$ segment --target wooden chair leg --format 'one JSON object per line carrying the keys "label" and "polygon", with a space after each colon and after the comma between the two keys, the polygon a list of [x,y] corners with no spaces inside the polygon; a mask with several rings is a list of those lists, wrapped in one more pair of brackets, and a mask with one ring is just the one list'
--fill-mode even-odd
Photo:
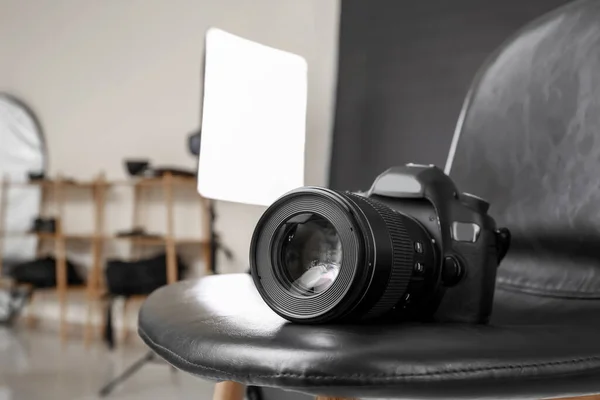
{"label": "wooden chair leg", "polygon": [[213,400],[243,400],[245,395],[245,385],[236,382],[230,381],[225,381],[216,384],[213,396]]}

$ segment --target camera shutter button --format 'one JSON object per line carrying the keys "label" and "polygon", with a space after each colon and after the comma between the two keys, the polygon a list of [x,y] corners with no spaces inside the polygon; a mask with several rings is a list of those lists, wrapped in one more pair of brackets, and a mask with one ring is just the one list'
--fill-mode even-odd
{"label": "camera shutter button", "polygon": [[463,268],[461,264],[455,257],[451,256],[445,256],[442,271],[442,277],[441,275],[443,285],[447,287],[456,286],[454,285],[458,284],[463,276]]}

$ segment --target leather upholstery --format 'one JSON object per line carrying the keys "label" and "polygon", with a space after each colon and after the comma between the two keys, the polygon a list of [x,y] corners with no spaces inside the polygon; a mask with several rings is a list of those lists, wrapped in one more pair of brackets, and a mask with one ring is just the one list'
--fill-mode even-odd
{"label": "leather upholstery", "polygon": [[309,393],[361,397],[440,398],[491,398],[503,395],[537,398],[546,396],[583,394],[598,391],[600,383],[600,302],[574,299],[568,300],[502,291],[497,292],[494,319],[490,325],[401,324],[388,326],[307,326],[288,323],[272,312],[259,296],[249,276],[240,274],[208,277],[200,280],[183,282],[160,289],[148,298],[140,313],[140,335],[151,348],[178,368],[205,378],[236,381],[261,386],[275,386]]}
{"label": "leather upholstery", "polygon": [[499,286],[545,295],[600,299],[600,167],[600,1],[586,0],[563,8],[524,30],[506,47],[493,56],[489,66],[480,73],[467,100],[455,137],[458,141],[450,174],[460,189],[491,200],[490,212],[500,225],[510,226],[514,243],[498,274]]}
{"label": "leather upholstery", "polygon": [[492,319],[490,325],[414,324],[353,326],[300,326],[286,323],[263,303],[247,275],[216,276],[161,288],[149,297],[140,313],[139,334],[152,349],[178,368],[205,378],[279,387],[308,393],[360,397],[429,398],[535,398],[600,393],[600,252],[598,228],[600,221],[600,0],[583,0],[560,9],[529,25],[497,52],[475,80],[458,125],[451,174],[460,189],[488,198],[492,202],[491,214],[513,230],[514,246],[500,269]]}

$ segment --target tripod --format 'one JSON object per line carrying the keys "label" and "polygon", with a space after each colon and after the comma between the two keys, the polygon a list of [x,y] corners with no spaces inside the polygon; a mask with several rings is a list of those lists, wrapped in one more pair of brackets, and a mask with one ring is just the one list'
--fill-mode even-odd
{"label": "tripod", "polygon": [[156,361],[156,355],[153,351],[148,351],[143,357],[138,360],[128,368],[120,375],[113,379],[100,389],[99,394],[100,397],[105,397],[109,395],[118,385],[126,380],[144,366],[148,362]]}
{"label": "tripod", "polygon": [[[150,362],[161,362],[153,351],[148,351],[144,356],[139,359],[130,366],[122,373],[103,386],[99,391],[99,397],[107,397],[119,384],[125,381],[139,370],[145,365]],[[112,324],[112,299],[108,299],[106,311],[106,320],[107,322],[104,334],[104,338],[110,350],[113,350],[115,344],[113,335]]]}

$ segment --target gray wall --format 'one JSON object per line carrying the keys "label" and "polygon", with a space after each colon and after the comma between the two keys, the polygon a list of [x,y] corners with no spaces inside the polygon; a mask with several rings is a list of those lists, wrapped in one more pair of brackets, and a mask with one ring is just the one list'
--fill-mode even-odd
{"label": "gray wall", "polygon": [[342,7],[339,55],[339,75],[336,116],[330,175],[330,185],[335,188],[354,190],[367,187],[378,173],[393,165],[410,162],[433,163],[443,168],[457,118],[470,83],[479,67],[493,50],[528,21],[567,2],[563,0],[505,0],[501,1],[479,0],[412,0],[408,1],[386,0],[343,0]]}

